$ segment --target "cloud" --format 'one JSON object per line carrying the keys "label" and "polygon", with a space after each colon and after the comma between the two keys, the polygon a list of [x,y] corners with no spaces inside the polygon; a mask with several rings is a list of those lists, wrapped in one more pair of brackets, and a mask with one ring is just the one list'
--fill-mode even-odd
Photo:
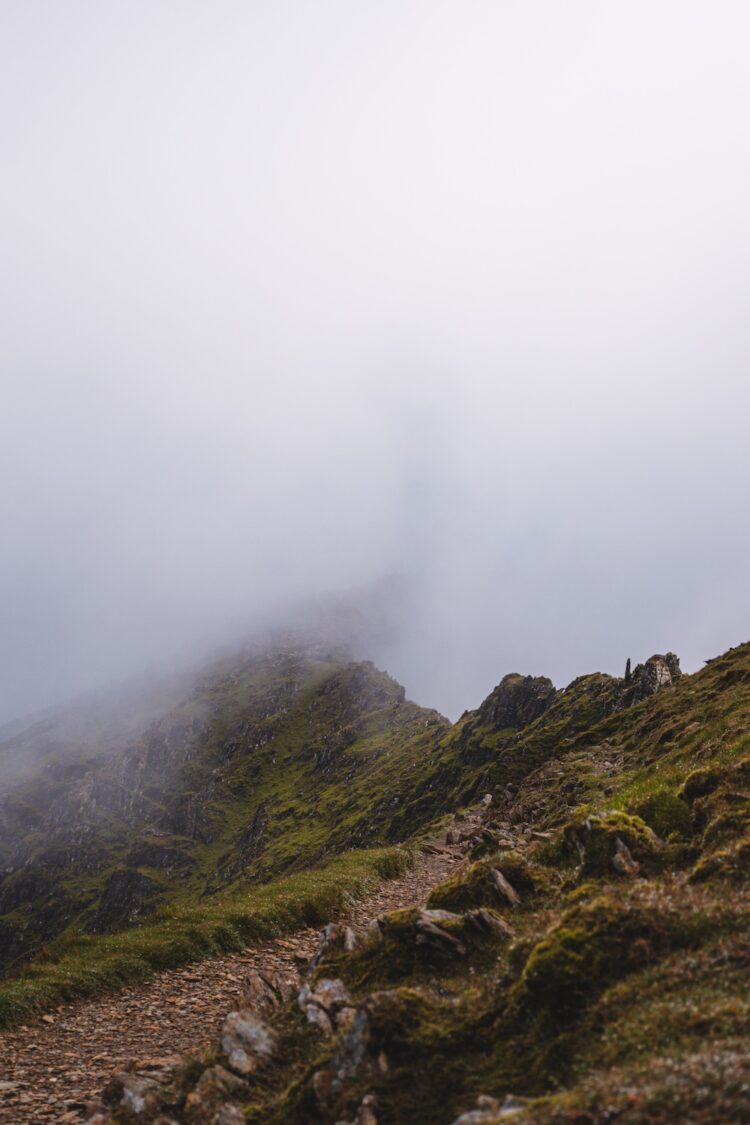
{"label": "cloud", "polygon": [[750,19],[741,2],[714,6],[670,1],[615,10],[591,3],[554,3],[196,4],[7,3],[2,16],[0,125],[4,138],[0,262],[2,413],[0,420],[1,591],[0,718],[207,646],[309,591],[357,584],[397,570],[417,575],[422,615],[391,660],[412,694],[455,715],[512,668],[552,674],[558,682],[672,646],[691,664],[746,636],[748,554],[746,424],[750,402],[747,316],[750,156],[743,140],[750,90],[743,51]]}

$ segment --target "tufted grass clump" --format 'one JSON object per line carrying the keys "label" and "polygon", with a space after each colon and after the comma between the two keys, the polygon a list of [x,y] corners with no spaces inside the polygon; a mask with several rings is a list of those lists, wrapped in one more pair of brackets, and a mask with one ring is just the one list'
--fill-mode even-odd
{"label": "tufted grass clump", "polygon": [[690,839],[693,829],[690,810],[686,802],[667,790],[661,790],[635,805],[632,810],[659,837],[665,841],[684,841]]}
{"label": "tufted grass clump", "polygon": [[723,922],[721,914],[708,915],[697,910],[689,915],[664,901],[639,900],[633,896],[624,899],[612,893],[605,893],[588,902],[576,903],[562,914],[530,952],[517,985],[514,1001],[520,1011],[538,1010],[553,1011],[559,1015],[576,1012],[611,983],[656,962],[671,951],[700,944],[708,935],[721,929]]}

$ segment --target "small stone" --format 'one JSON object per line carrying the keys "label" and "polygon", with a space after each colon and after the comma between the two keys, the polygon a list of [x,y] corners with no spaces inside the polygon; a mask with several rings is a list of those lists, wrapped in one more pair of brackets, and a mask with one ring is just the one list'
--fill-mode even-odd
{"label": "small stone", "polygon": [[375,1111],[377,1104],[374,1095],[370,1094],[363,1099],[355,1118],[354,1125],[378,1125],[377,1119]]}
{"label": "small stone", "polygon": [[333,1075],[330,1069],[326,1068],[325,1070],[316,1071],[313,1075],[311,1080],[313,1091],[318,1102],[325,1103],[329,1099],[332,1092]]}
{"label": "small stone", "polygon": [[528,1104],[528,1099],[517,1097],[513,1095],[507,1095],[499,1109],[499,1117],[508,1117],[513,1116],[525,1109]]}
{"label": "small stone", "polygon": [[222,1028],[221,1039],[221,1048],[227,1058],[231,1069],[242,1075],[252,1074],[265,1065],[272,1056],[275,1044],[275,1036],[272,1030],[258,1017],[250,1011],[245,1010],[229,1013]]}
{"label": "small stone", "polygon": [[310,961],[310,968],[316,968],[326,956],[335,952],[353,952],[357,944],[356,934],[350,927],[335,923],[329,923],[321,933],[319,939],[319,948]]}
{"label": "small stone", "polygon": [[346,988],[340,979],[323,979],[317,983],[310,997],[311,1001],[331,1012],[351,1004],[351,999]]}
{"label": "small stone", "polygon": [[241,995],[241,1008],[251,1011],[262,1017],[266,1017],[272,1014],[288,997],[289,987],[277,974],[267,975],[252,970],[245,979]]}
{"label": "small stone", "polygon": [[339,1030],[348,1030],[351,1026],[356,1015],[356,1009],[353,1007],[344,1007],[336,1013],[336,1028]]}
{"label": "small stone", "polygon": [[210,1120],[216,1120],[213,1116],[226,1100],[247,1089],[247,1084],[240,1078],[223,1067],[218,1065],[205,1069],[194,1088],[185,1101],[185,1121],[200,1123]]}
{"label": "small stone", "polygon": [[612,859],[612,864],[614,868],[618,873],[626,876],[632,878],[636,876],[640,869],[640,865],[634,858],[628,848],[620,838],[616,836],[616,849],[615,854]]}
{"label": "small stone", "polygon": [[333,1034],[333,1024],[331,1019],[326,1011],[315,1004],[310,1003],[305,1009],[305,1012],[308,1023],[318,1028],[326,1038]]}
{"label": "small stone", "polygon": [[478,908],[467,912],[464,916],[465,923],[470,927],[483,934],[499,937],[512,938],[515,930],[503,919],[485,908]]}
{"label": "small stone", "polygon": [[235,1105],[229,1103],[222,1107],[213,1119],[214,1125],[246,1125],[246,1118],[244,1113]]}
{"label": "small stone", "polygon": [[461,915],[450,911],[439,909],[422,909],[419,913],[419,920],[434,924],[438,924],[442,922],[457,922],[461,920]]}
{"label": "small stone", "polygon": [[489,1125],[496,1121],[501,1111],[500,1103],[494,1098],[484,1095],[479,1095],[477,1099],[477,1109],[461,1114],[452,1125]]}
{"label": "small stone", "polygon": [[448,960],[463,957],[466,953],[466,949],[459,939],[432,922],[420,917],[416,923],[417,934],[416,939],[416,944],[427,948],[433,954],[439,958]]}
{"label": "small stone", "polygon": [[[333,1028],[343,1026],[338,1014],[343,1011],[352,1012],[351,997],[340,979],[323,979],[316,984],[314,991],[307,983],[301,988],[297,999],[298,1005],[306,1014],[308,1022],[316,1026],[327,1036],[332,1034]],[[352,1016],[347,1016],[344,1021],[347,1025],[351,1023]]]}
{"label": "small stone", "polygon": [[519,895],[502,873],[496,869],[492,869],[491,876],[496,889],[502,902],[515,908],[519,905],[521,900]]}

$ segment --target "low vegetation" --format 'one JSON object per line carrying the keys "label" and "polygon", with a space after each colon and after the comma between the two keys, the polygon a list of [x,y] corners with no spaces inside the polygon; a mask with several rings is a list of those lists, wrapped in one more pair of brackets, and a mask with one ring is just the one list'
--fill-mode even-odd
{"label": "low vegetation", "polygon": [[[336,850],[348,836],[408,840],[431,824],[464,856],[452,877],[432,889],[428,901],[385,914],[357,942],[332,940],[306,978],[307,987],[339,994],[338,1008],[309,1022],[309,1009],[293,1000],[275,1010],[272,1061],[230,1091],[236,1110],[257,1125],[308,1125],[366,1121],[375,1104],[377,1125],[447,1125],[477,1107],[472,1124],[497,1125],[507,1119],[534,1125],[750,1121],[750,1001],[745,987],[750,945],[750,645],[742,646],[684,677],[671,653],[640,666],[627,681],[600,675],[583,677],[559,693],[545,680],[508,676],[479,710],[465,715],[453,728],[406,703],[392,684],[370,670],[319,669],[321,677],[284,716],[285,734],[268,743],[293,782],[275,811],[292,806],[302,777],[321,777],[316,818],[331,800],[326,847]],[[200,907],[169,907],[137,927],[104,937],[65,934],[18,979],[0,987],[0,1017],[11,1020],[23,1008],[146,972],[307,922],[329,922],[355,893],[409,860],[404,849],[352,852],[332,860],[312,874],[301,872],[264,885],[245,882],[282,845],[275,826],[258,853],[222,893],[205,896]],[[168,1110],[176,1120],[198,1120],[200,1076],[209,1064],[228,1062],[219,1052],[186,1067]],[[322,839],[294,820],[294,847],[317,849]],[[310,708],[328,716],[311,743]],[[269,812],[272,770],[257,775]],[[293,739],[287,724],[292,713],[307,716]]]}
{"label": "low vegetation", "polygon": [[[293,1006],[278,1015],[279,1045],[275,1066],[242,1097],[243,1111],[249,1121],[273,1125],[353,1121],[367,1094],[377,1106],[377,1125],[446,1125],[477,1106],[475,1121],[498,1125],[509,1116],[521,1123],[728,1121],[750,1120],[750,1004],[745,986],[750,947],[750,888],[745,874],[750,853],[750,755],[750,647],[743,647],[631,707],[619,709],[571,737],[517,782],[492,784],[500,765],[490,759],[477,768],[494,801],[484,807],[481,831],[465,841],[467,859],[459,872],[431,892],[427,915],[415,907],[392,913],[351,953],[338,946],[323,958],[310,982],[338,977],[349,991],[358,1017],[330,1040],[305,1032],[303,1015]],[[419,919],[443,930],[447,940],[427,943]],[[541,746],[545,716],[563,720],[547,701],[545,713],[533,722]],[[482,911],[496,921],[479,934],[471,919]],[[495,873],[516,892],[517,901],[503,900]],[[460,813],[448,834],[459,839],[467,819]],[[512,834],[515,847],[491,848]],[[533,734],[526,728],[519,735],[527,747]]]}

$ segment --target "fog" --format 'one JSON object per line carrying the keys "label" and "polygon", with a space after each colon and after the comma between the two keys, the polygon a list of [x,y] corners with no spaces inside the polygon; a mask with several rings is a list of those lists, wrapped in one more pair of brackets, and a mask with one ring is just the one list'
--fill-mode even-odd
{"label": "fog", "polygon": [[5,0],[0,10],[0,310],[0,722],[105,683],[208,653],[315,592],[361,586],[393,573],[411,576],[416,601],[387,663],[416,700],[455,717],[511,670],[548,674],[560,685],[586,670],[622,671],[626,660],[674,648],[688,669],[750,635],[748,482],[750,207],[748,8],[743,2],[438,2],[249,2]]}

